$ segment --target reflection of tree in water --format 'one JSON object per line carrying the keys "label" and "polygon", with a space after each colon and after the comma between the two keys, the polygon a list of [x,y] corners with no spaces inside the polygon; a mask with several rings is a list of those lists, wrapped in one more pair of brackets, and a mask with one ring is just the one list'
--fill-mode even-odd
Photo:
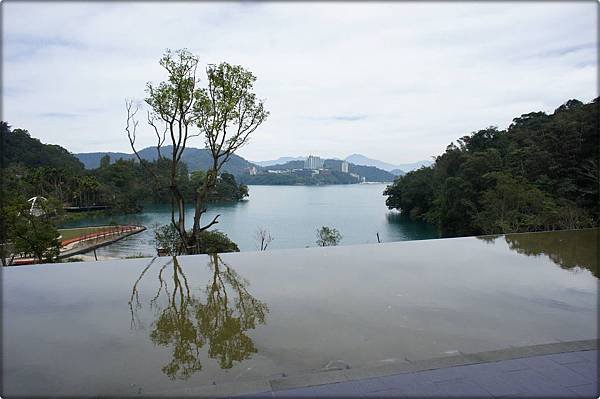
{"label": "reflection of tree in water", "polygon": [[500,235],[487,235],[483,236],[477,236],[477,238],[490,244],[494,244],[496,239],[500,237]]}
{"label": "reflection of tree in water", "polygon": [[[213,274],[205,290],[206,300],[202,301],[191,293],[187,279],[176,257],[161,267],[158,276],[160,286],[155,296],[150,302],[150,306],[156,309],[158,317],[153,323],[150,338],[156,345],[172,347],[172,361],[161,369],[172,379],[187,379],[195,372],[201,370],[200,349],[208,343],[208,356],[219,361],[220,367],[226,369],[233,367],[234,363],[250,358],[257,350],[252,340],[244,333],[260,324],[264,324],[268,310],[267,305],[253,297],[247,290],[249,283],[223,262],[218,255],[210,255],[209,267]],[[133,327],[137,325],[136,312],[141,306],[139,299],[138,284],[153,262],[143,270],[133,288],[130,303]],[[166,269],[172,267],[173,273],[173,285],[169,284],[164,275]],[[158,304],[163,296],[168,304],[163,307]]]}
{"label": "reflection of tree in water", "polygon": [[441,238],[442,236],[441,232],[434,226],[423,221],[412,219],[409,215],[395,211],[388,211],[385,215],[387,221],[391,226],[396,226],[409,237],[420,239],[437,238]]}
{"label": "reflection of tree in water", "polygon": [[516,234],[506,234],[505,239],[511,249],[519,253],[531,256],[537,256],[543,254],[547,255],[554,263],[565,269],[584,268],[590,270],[594,276],[600,277],[598,262],[598,249],[599,229],[584,229],[586,230],[545,232]]}

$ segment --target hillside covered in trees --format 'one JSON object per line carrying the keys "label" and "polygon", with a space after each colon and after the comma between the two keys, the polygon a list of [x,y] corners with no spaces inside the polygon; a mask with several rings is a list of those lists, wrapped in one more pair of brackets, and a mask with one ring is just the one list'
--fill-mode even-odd
{"label": "hillside covered in trees", "polygon": [[[186,163],[187,167],[190,172],[209,169],[212,165],[212,158],[208,149],[202,149],[189,147],[184,150],[182,157],[182,161]],[[136,155],[132,153],[110,152],[94,152],[92,153],[80,153],[74,154],[84,165],[85,169],[95,169],[100,167],[101,159],[107,155],[110,157],[111,163],[117,162],[119,160],[137,160]],[[231,157],[223,167],[224,171],[237,176],[245,173],[246,169],[255,165],[233,153]],[[142,159],[148,161],[155,161],[158,157],[158,153],[155,147],[147,147],[139,151],[139,154]],[[165,146],[161,149],[164,154],[168,154],[172,152],[172,146]]]}
{"label": "hillside covered in trees", "polygon": [[4,121],[1,126],[3,138],[3,152],[2,154],[5,167],[9,165],[16,164],[30,168],[46,167],[51,168],[61,168],[76,173],[82,172],[84,166],[76,157],[61,146],[41,143],[39,139],[31,137],[27,130],[17,128],[13,130]]}
{"label": "hillside covered in trees", "polygon": [[437,157],[433,165],[410,172],[399,178],[385,190],[386,204],[390,209],[395,208],[415,219],[420,219],[437,225],[442,236],[453,236],[580,228],[597,226],[600,217],[598,208],[599,198],[599,101],[597,97],[590,103],[585,104],[577,100],[569,100],[549,115],[543,112],[531,112],[514,119],[512,124],[505,130],[490,127],[463,137],[448,146],[444,154]]}
{"label": "hillside covered in trees", "polygon": [[[41,143],[38,139],[31,137],[28,131],[21,129],[11,129],[7,123],[2,122],[3,158],[3,180],[2,195],[7,199],[23,201],[28,198],[40,195],[66,205],[73,206],[110,205],[114,212],[135,212],[141,210],[145,203],[166,203],[170,201],[167,172],[170,168],[169,161],[145,161],[145,166],[134,160],[118,160],[113,163],[108,155],[102,158],[98,168],[91,170],[86,170],[78,158],[60,146]],[[222,173],[215,188],[209,195],[210,201],[238,201],[249,194],[246,185],[238,185],[234,176],[228,173]],[[186,163],[181,163],[178,172],[184,194],[188,199],[193,199],[197,188],[203,183],[204,172],[200,170],[189,173]],[[161,181],[156,181],[149,175],[147,168],[154,171]]]}
{"label": "hillside covered in trees", "polygon": [[[324,169],[318,174],[314,174],[309,170],[304,168],[304,160],[294,160],[281,164],[272,165],[260,168],[261,173],[254,175],[245,174],[239,176],[240,181],[246,184],[257,185],[315,185],[338,184],[353,184],[361,182],[363,177],[368,182],[393,182],[396,175],[373,166],[366,166],[349,163],[348,173],[341,172],[341,164],[343,161],[335,159],[324,159]],[[268,170],[282,171],[286,173],[264,173]],[[349,174],[350,173],[360,176],[358,178]]]}

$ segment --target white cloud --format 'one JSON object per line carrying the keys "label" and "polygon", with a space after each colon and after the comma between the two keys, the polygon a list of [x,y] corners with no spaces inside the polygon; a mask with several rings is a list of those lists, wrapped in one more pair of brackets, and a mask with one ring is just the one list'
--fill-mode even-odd
{"label": "white cloud", "polygon": [[[60,144],[74,152],[129,150],[123,130],[125,97],[143,98],[146,81],[158,81],[164,77],[157,62],[164,49],[187,47],[199,55],[203,63],[229,62],[243,65],[257,75],[256,93],[265,99],[271,115],[240,155],[255,160],[310,153],[341,157],[356,152],[391,162],[410,162],[440,153],[451,140],[488,125],[508,126],[512,118],[526,112],[541,110],[549,112],[571,97],[587,101],[597,96],[596,3],[253,3],[74,3],[6,2],[2,4],[4,57],[3,118],[14,126],[23,127],[43,141]],[[152,145],[150,133],[142,144]]]}

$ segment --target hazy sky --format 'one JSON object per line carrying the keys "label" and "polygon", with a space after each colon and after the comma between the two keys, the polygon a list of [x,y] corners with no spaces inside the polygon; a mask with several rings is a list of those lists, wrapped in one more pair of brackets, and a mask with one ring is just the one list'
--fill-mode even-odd
{"label": "hazy sky", "polygon": [[[124,98],[144,99],[145,83],[166,78],[157,62],[165,49],[188,48],[199,56],[202,65],[224,61],[242,65],[257,75],[256,94],[265,100],[271,117],[255,132],[252,142],[238,153],[251,161],[310,153],[341,158],[355,152],[393,163],[410,162],[428,158],[443,151],[448,143],[472,131],[492,125],[505,128],[514,117],[532,111],[552,111],[571,97],[587,102],[597,96],[597,2],[468,3],[352,2],[307,3],[267,2],[219,3],[203,2],[97,3],[4,2],[2,6],[3,74],[3,119],[48,143],[60,144],[73,152],[130,151],[124,131]],[[148,130],[139,136],[141,145],[152,145],[152,133]],[[191,146],[203,147],[200,137]]]}

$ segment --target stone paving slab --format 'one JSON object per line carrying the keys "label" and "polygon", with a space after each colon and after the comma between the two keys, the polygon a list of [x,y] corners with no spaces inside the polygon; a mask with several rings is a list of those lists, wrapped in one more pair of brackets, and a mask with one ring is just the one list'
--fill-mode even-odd
{"label": "stone paving slab", "polygon": [[456,397],[467,398],[474,397],[483,398],[506,397],[580,397],[597,398],[599,394],[598,387],[598,350],[566,354],[588,359],[575,363],[559,364],[567,358],[564,353],[516,359],[520,367],[515,367],[515,359],[442,368],[360,380],[270,392],[266,393],[266,397],[283,398],[355,397]]}
{"label": "stone paving slab", "polygon": [[274,391],[293,388],[304,387],[309,385],[312,386],[341,382],[349,380],[343,371],[334,370],[336,371],[331,371],[308,374],[293,376],[271,380],[271,386]]}
{"label": "stone paving slab", "polygon": [[[583,351],[552,354],[447,367],[443,362],[437,362],[442,368],[422,370],[372,378],[279,390],[275,389],[262,393],[249,395],[245,397],[300,398],[341,397],[477,397],[485,398],[504,397],[577,397],[598,398],[598,358],[600,354],[598,350]],[[454,357],[449,364],[458,359]]]}
{"label": "stone paving slab", "polygon": [[175,391],[155,392],[156,396],[187,396],[247,398],[279,398],[362,397],[565,397],[598,398],[598,356],[598,340],[583,341],[548,344],[471,354],[462,354],[429,360],[409,361],[411,359],[382,367],[362,369],[336,370],[251,381],[240,381],[235,383],[205,386]]}

